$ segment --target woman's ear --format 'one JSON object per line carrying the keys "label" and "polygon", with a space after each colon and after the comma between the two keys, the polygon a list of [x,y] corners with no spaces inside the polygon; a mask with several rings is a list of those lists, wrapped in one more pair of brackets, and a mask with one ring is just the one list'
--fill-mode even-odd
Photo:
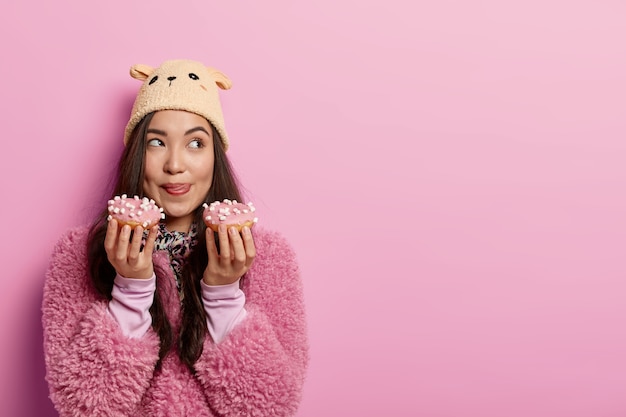
{"label": "woman's ear", "polygon": [[140,81],[144,81],[154,72],[154,68],[150,66],[141,64],[136,64],[131,67],[130,72],[131,77]]}
{"label": "woman's ear", "polygon": [[215,82],[221,89],[226,90],[231,88],[232,86],[232,82],[226,75],[219,71],[213,68],[209,67],[207,67],[208,70],[210,74]]}

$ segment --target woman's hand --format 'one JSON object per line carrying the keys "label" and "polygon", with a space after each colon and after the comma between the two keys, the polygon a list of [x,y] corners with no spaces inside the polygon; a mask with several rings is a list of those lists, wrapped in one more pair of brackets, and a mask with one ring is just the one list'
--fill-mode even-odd
{"label": "woman's hand", "polygon": [[220,253],[218,254],[212,229],[207,228],[206,233],[206,237],[208,257],[208,263],[203,276],[203,281],[208,285],[223,285],[232,284],[248,271],[252,264],[256,255],[256,251],[251,231],[249,227],[242,228],[241,234],[233,227],[228,228],[224,225],[220,225],[218,231],[218,236],[220,249]]}
{"label": "woman's hand", "polygon": [[157,235],[158,227],[154,226],[150,229],[144,248],[141,250],[142,239],[144,230],[141,226],[135,227],[131,241],[131,227],[125,224],[120,230],[116,220],[110,220],[108,226],[105,238],[104,245],[108,260],[115,269],[118,274],[127,278],[146,279],[151,278],[154,272],[152,260],[152,254]]}

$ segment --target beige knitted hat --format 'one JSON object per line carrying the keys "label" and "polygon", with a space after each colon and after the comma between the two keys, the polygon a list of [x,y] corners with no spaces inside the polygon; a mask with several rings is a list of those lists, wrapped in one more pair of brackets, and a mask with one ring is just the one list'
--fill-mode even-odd
{"label": "beige knitted hat", "polygon": [[195,61],[187,60],[171,60],[163,63],[160,67],[156,68],[141,64],[133,65],[130,70],[130,74],[133,78],[144,81],[139,91],[133,106],[130,119],[125,129],[124,144],[128,142],[130,135],[135,127],[148,113],[161,110],[183,110],[195,113],[206,118],[216,129],[220,134],[224,150],[228,150],[229,144],[219,98],[218,87],[225,90],[230,88],[232,84],[230,79],[221,72]]}

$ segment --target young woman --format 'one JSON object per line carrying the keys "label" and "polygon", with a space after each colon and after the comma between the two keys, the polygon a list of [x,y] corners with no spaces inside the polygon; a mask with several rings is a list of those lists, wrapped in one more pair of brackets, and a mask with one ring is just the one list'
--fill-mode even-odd
{"label": "young woman", "polygon": [[57,242],[46,277],[43,304],[44,348],[51,399],[61,416],[284,416],[296,414],[308,362],[308,348],[302,288],[294,252],[280,235],[257,226],[240,231],[222,226],[215,234],[202,221],[202,204],[225,199],[243,200],[225,152],[229,145],[218,96],[218,88],[229,89],[231,80],[221,73],[193,60],[167,61],[155,69],[140,64],[131,67],[131,76],[144,81],[137,97],[126,130],[124,148],[113,193],[150,197],[164,210],[165,220],[148,230],[119,226],[115,220],[108,220],[104,209],[91,226],[72,229]]}

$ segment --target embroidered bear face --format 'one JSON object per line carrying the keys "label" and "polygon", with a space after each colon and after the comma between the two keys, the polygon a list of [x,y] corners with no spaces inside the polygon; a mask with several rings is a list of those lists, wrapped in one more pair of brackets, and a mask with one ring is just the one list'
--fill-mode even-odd
{"label": "embroidered bear face", "polygon": [[131,67],[131,76],[136,79],[143,81],[149,79],[147,85],[155,89],[175,88],[186,89],[200,88],[207,92],[209,86],[213,83],[225,90],[230,88],[232,84],[229,78],[219,71],[194,61],[178,60],[174,61],[168,61],[156,69],[146,65],[138,64]]}

